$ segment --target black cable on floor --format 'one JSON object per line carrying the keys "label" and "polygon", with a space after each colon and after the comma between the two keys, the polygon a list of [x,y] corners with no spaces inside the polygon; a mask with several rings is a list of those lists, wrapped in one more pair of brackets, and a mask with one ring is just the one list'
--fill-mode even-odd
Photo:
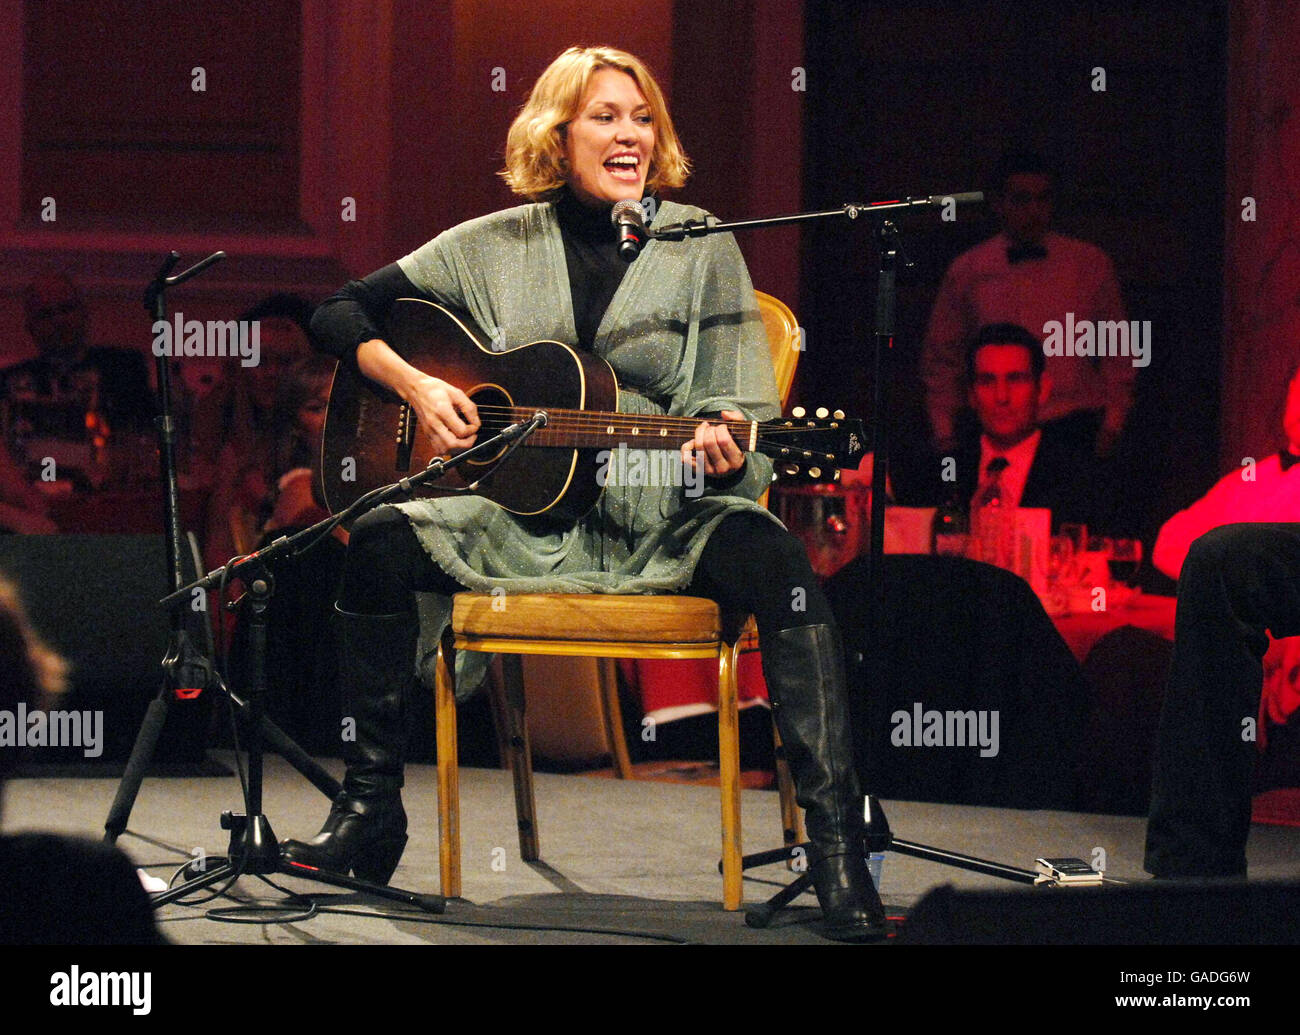
{"label": "black cable on floor", "polygon": [[[264,875],[253,874],[293,902],[306,902],[308,907],[248,903],[237,906],[206,910],[203,916],[217,922],[269,925],[302,921],[321,914],[329,914],[460,927],[477,927],[491,929],[605,935],[678,944],[690,944],[690,940],[674,935],[613,928],[464,920],[436,918],[417,911],[395,913],[372,910],[322,906],[311,896],[298,894],[276,884]],[[301,913],[283,917],[256,918],[246,914],[299,908]],[[181,904],[194,905],[201,904],[211,898]],[[217,894],[224,894],[228,887]]]}
{"label": "black cable on floor", "polygon": [[608,935],[685,945],[690,944],[690,940],[679,936],[614,928],[560,926],[549,924],[536,924],[459,920],[431,917],[421,913],[394,914],[365,910],[354,910],[335,907],[319,907],[319,913],[384,919],[458,927],[477,927],[493,929]]}

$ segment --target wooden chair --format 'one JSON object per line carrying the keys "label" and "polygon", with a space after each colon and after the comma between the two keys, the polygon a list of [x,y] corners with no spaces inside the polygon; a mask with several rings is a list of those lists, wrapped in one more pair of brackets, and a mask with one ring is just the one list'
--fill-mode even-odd
{"label": "wooden chair", "polygon": [[[723,905],[726,910],[740,909],[742,898],[737,660],[743,645],[754,645],[752,619],[722,614],[713,600],[675,595],[520,594],[502,600],[489,594],[461,593],[454,598],[452,620],[443,636],[436,660],[435,715],[437,739],[441,889],[445,897],[461,896],[461,852],[454,670],[455,650],[501,653],[504,678],[501,699],[495,702],[513,776],[521,857],[527,862],[539,859],[531,758],[525,714],[521,655],[556,655],[640,659],[715,659],[718,665],[718,699],[722,826]],[[782,406],[789,395],[800,352],[801,332],[790,309],[774,297],[755,292],[767,332]],[[606,727],[616,759],[623,735],[613,719],[618,716],[617,689],[611,672],[604,682]],[[788,773],[779,765],[783,817],[787,843],[797,838],[798,820]]]}

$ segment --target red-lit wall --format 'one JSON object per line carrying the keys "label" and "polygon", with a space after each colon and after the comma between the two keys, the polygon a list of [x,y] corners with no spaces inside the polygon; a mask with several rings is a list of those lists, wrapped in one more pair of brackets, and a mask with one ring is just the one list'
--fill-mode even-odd
{"label": "red-lit wall", "polygon": [[[231,314],[271,290],[297,290],[315,299],[405,253],[449,225],[516,202],[497,176],[506,129],[538,72],[569,44],[607,43],[639,54],[658,75],[698,172],[678,197],[730,217],[799,207],[800,95],[791,90],[790,69],[802,62],[802,4],[778,0],[707,4],[662,0],[611,0],[599,6],[552,0],[525,5],[464,0],[370,0],[363,4],[302,0],[297,19],[278,19],[298,32],[296,72],[266,69],[275,91],[250,87],[256,68],[234,68],[212,55],[240,31],[238,21],[218,23],[146,0],[170,35],[162,53],[142,45],[139,18],[105,19],[94,97],[78,108],[87,86],[72,60],[48,60],[60,44],[59,17],[75,23],[80,5],[54,0],[24,16],[25,3],[0,9],[0,100],[0,141],[0,362],[30,354],[20,312],[22,287],[35,271],[52,266],[74,275],[91,301],[93,341],[147,346],[147,317],[137,298],[160,257],[173,246],[190,262],[220,247],[231,257],[172,297],[172,305],[199,319]],[[798,237],[785,230],[743,240],[757,285],[797,302]],[[69,97],[58,134],[29,119],[34,103]],[[65,149],[60,173],[30,174],[55,136]],[[245,44],[268,54],[284,51],[284,40],[265,40],[250,16]],[[53,192],[62,201],[55,223],[40,220],[40,199]],[[190,90],[189,68],[207,63],[207,92]],[[101,170],[88,184],[76,181],[77,154]],[[296,84],[297,105],[285,116],[285,84]],[[103,103],[114,83],[121,85],[122,103]],[[344,198],[355,202],[356,220],[343,219]],[[268,165],[268,153],[287,157]]]}

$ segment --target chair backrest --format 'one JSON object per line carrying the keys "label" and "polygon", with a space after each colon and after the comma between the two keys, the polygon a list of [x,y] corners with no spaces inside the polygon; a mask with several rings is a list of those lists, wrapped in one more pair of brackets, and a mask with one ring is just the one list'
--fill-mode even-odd
{"label": "chair backrest", "polygon": [[[783,414],[787,408],[799,359],[802,354],[802,332],[791,309],[780,300],[763,292],[755,291],[760,313],[766,329],[773,365],[776,384]],[[759,505],[767,507],[769,503],[769,494],[765,491],[758,501]]]}
{"label": "chair backrest", "polygon": [[760,313],[766,328],[778,391],[783,411],[788,404],[799,359],[802,353],[802,331],[789,307],[775,297],[762,292],[755,291]]}

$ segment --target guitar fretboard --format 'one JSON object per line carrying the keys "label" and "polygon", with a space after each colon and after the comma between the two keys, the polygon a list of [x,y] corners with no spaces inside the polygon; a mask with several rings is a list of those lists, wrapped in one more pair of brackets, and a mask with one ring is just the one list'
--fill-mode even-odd
{"label": "guitar fretboard", "polygon": [[[527,445],[569,448],[592,448],[622,443],[646,449],[675,450],[693,438],[696,429],[705,419],[698,417],[680,417],[546,408],[548,423],[529,437]],[[709,420],[711,424],[725,425],[736,443],[745,451],[754,451],[762,447],[761,436],[764,429],[779,430],[786,435],[803,430],[820,430],[811,424],[805,429],[798,420],[784,419],[771,422]],[[529,420],[538,410],[524,407],[479,406],[478,411],[484,432],[495,432],[512,423]]]}

